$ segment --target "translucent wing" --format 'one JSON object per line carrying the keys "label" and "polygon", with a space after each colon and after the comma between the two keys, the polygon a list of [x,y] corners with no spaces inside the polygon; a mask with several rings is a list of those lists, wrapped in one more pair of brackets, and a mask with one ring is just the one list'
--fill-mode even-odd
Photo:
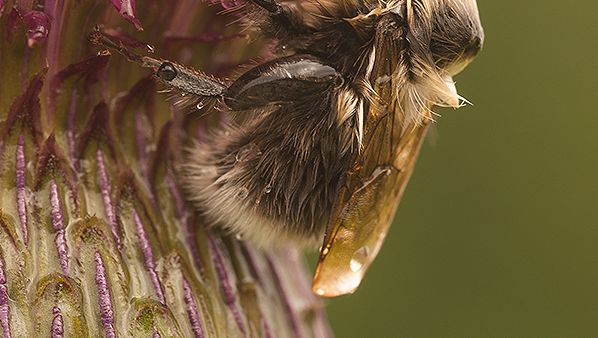
{"label": "translucent wing", "polygon": [[[359,285],[366,271],[377,255],[385,238],[404,190],[412,172],[419,149],[428,126],[420,126],[404,135],[396,145],[391,143],[389,126],[381,127],[374,137],[379,138],[365,156],[366,160],[363,166],[348,177],[348,186],[341,195],[346,201],[343,206],[339,206],[322,248],[313,283],[313,291],[322,297],[333,297],[354,292]],[[379,157],[379,152],[373,151],[378,145],[393,148],[395,155],[392,159],[385,156]]]}
{"label": "translucent wing", "polygon": [[[377,255],[386,236],[404,190],[413,170],[419,150],[428,128],[428,119],[421,123],[412,123],[406,127],[404,113],[396,96],[397,83],[392,83],[394,77],[390,76],[397,67],[398,54],[391,57],[381,57],[373,69],[373,76],[376,93],[379,97],[378,103],[372,105],[368,113],[364,130],[364,146],[347,177],[344,187],[340,191],[320,254],[313,283],[313,291],[320,296],[333,297],[354,292],[359,285],[365,273]],[[421,114],[428,114],[432,111],[426,110]]]}

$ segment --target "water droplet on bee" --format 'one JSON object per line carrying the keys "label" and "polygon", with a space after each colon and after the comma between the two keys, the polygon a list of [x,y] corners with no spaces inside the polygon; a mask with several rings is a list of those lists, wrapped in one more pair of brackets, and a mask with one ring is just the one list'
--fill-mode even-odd
{"label": "water droplet on bee", "polygon": [[155,48],[151,45],[150,44],[146,44],[146,48],[149,53],[153,53],[155,52]]}
{"label": "water droplet on bee", "polygon": [[237,197],[243,200],[247,198],[249,194],[249,192],[247,188],[240,188],[237,194]]}
{"label": "water droplet on bee", "polygon": [[367,259],[369,255],[369,248],[364,246],[356,251],[353,256],[350,262],[350,268],[353,272],[357,272],[361,270]]}
{"label": "water droplet on bee", "polygon": [[197,110],[201,110],[205,107],[204,106],[203,102],[200,102],[196,104],[196,108]]}
{"label": "water droplet on bee", "polygon": [[236,240],[241,241],[243,240],[243,235],[241,234],[237,234],[235,237]]}
{"label": "water droplet on bee", "polygon": [[271,193],[272,191],[272,186],[273,185],[269,184],[264,188],[264,192],[267,194]]}

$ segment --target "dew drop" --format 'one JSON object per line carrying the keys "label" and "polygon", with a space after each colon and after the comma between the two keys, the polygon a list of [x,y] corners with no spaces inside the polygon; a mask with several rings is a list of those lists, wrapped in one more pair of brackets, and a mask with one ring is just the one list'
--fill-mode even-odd
{"label": "dew drop", "polygon": [[271,193],[272,191],[272,186],[273,185],[269,184],[264,188],[264,192],[267,194]]}
{"label": "dew drop", "polygon": [[243,240],[243,235],[241,234],[237,234],[235,237],[236,240],[241,241]]}
{"label": "dew drop", "polygon": [[357,272],[361,270],[367,259],[369,255],[369,248],[364,246],[356,251],[353,256],[353,257],[350,262],[350,268],[353,272]]}
{"label": "dew drop", "polygon": [[242,188],[238,190],[237,197],[243,200],[247,198],[249,194],[249,192],[247,188]]}
{"label": "dew drop", "polygon": [[153,53],[155,52],[155,48],[151,45],[150,44],[146,44],[146,48],[149,53]]}
{"label": "dew drop", "polygon": [[204,106],[203,102],[200,102],[196,104],[196,108],[197,110],[201,110],[205,107]]}

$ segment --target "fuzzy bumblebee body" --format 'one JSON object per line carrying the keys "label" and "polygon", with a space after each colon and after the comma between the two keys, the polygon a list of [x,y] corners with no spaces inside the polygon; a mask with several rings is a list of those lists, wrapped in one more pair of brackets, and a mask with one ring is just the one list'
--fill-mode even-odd
{"label": "fuzzy bumblebee body", "polygon": [[481,48],[483,36],[475,0],[309,0],[297,1],[251,0],[241,10],[245,11],[248,25],[278,42],[280,57],[249,70],[227,87],[210,78],[181,66],[145,57],[137,59],[122,51],[128,58],[157,70],[157,77],[169,87],[196,97],[221,99],[233,120],[208,142],[198,143],[190,151],[181,171],[186,181],[188,197],[214,226],[222,227],[250,241],[266,246],[283,246],[290,242],[307,245],[323,243],[314,283],[314,292],[324,296],[334,296],[354,291],[380,248],[414,166],[415,160],[429,123],[433,120],[432,108],[437,105],[460,107],[462,101],[451,78],[466,66]]}
{"label": "fuzzy bumblebee body", "polygon": [[[377,115],[392,114],[393,133],[400,136],[415,128],[423,128],[432,118],[431,107],[436,104],[460,105],[449,72],[438,68],[471,58],[481,44],[481,35],[474,2],[462,1],[314,1],[288,1],[280,3],[281,13],[268,15],[265,9],[253,4],[247,6],[249,22],[259,27],[263,33],[280,41],[279,46],[292,54],[254,68],[236,80],[224,95],[225,101],[238,118],[235,124],[230,125],[211,142],[197,145],[191,152],[184,167],[190,197],[209,219],[249,240],[265,245],[280,243],[320,244],[348,174],[364,161],[364,148],[372,143],[372,136],[365,126]],[[442,36],[436,27],[450,24],[455,33],[447,32]],[[390,160],[378,165],[392,165]],[[431,46],[437,46],[435,56]]]}

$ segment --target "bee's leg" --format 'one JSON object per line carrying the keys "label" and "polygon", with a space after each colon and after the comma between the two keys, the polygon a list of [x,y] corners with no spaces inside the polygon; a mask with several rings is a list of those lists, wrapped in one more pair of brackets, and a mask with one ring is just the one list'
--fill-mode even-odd
{"label": "bee's leg", "polygon": [[169,86],[173,87],[183,93],[204,97],[220,97],[224,94],[226,87],[222,84],[218,82],[213,78],[205,75],[193,69],[169,62],[170,61],[161,61],[149,58],[154,64],[152,68],[154,68],[156,76],[164,83]]}
{"label": "bee's leg", "polygon": [[304,33],[311,31],[305,24],[300,16],[292,10],[282,5],[276,0],[250,0],[250,2],[266,10],[270,13],[269,25],[273,27],[272,32],[278,39],[282,35]]}
{"label": "bee's leg", "polygon": [[273,60],[253,68],[238,78],[224,93],[225,104],[234,110],[247,110],[262,107],[267,105],[301,101],[318,94],[339,86],[343,83],[343,77],[337,70],[312,55],[294,55]]}
{"label": "bee's leg", "polygon": [[94,43],[118,52],[123,55],[130,61],[137,63],[144,67],[153,69],[157,78],[169,87],[186,95],[201,97],[220,97],[224,94],[226,87],[213,78],[203,74],[193,69],[164,60],[160,60],[150,57],[140,55],[129,49],[113,37],[107,35],[97,29],[90,35],[90,40]]}
{"label": "bee's leg", "polygon": [[283,9],[281,5],[275,0],[250,0],[250,1],[259,6],[265,9],[271,13],[273,15],[279,15],[283,14]]}

